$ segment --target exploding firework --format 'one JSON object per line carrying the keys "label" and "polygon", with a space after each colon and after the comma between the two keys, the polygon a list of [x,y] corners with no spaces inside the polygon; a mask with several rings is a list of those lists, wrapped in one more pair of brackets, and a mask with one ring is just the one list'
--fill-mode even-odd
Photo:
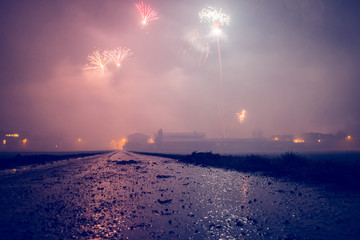
{"label": "exploding firework", "polygon": [[206,8],[202,9],[199,13],[200,20],[201,22],[210,23],[217,23],[221,26],[225,26],[230,24],[230,16],[222,12],[222,8],[218,10],[213,7],[209,6]]}
{"label": "exploding firework", "polygon": [[200,34],[198,30],[194,30],[186,34],[183,40],[189,47],[187,48],[190,50],[194,49],[195,51],[200,53],[200,62],[204,62],[207,58],[209,54],[210,48],[208,41]]}
{"label": "exploding firework", "polygon": [[246,110],[243,109],[241,112],[236,113],[236,116],[238,120],[241,124],[245,121],[246,117],[246,112],[247,114]]}
{"label": "exploding firework", "polygon": [[146,22],[150,22],[150,21],[159,19],[157,12],[152,9],[149,5],[145,5],[142,1],[141,3],[137,3],[135,4],[136,8],[137,8],[142,20],[142,24],[145,25],[148,23]]}
{"label": "exploding firework", "polygon": [[101,71],[103,74],[106,70],[106,68],[110,61],[111,60],[108,53],[106,51],[100,52],[98,49],[88,56],[89,63],[88,67],[85,68],[87,69],[91,69]]}
{"label": "exploding firework", "polygon": [[130,56],[132,55],[132,53],[131,49],[127,48],[117,48],[113,50],[108,52],[108,55],[113,63],[118,67],[121,67],[122,63]]}

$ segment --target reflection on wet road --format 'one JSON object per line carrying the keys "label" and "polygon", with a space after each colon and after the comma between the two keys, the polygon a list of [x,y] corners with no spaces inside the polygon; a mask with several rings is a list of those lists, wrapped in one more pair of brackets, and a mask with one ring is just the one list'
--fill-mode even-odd
{"label": "reflection on wet road", "polygon": [[204,168],[178,163],[173,160],[124,152],[115,152],[109,154],[61,161],[56,163],[4,171],[0,172],[0,235],[8,239],[356,239],[360,234],[360,195],[354,193],[336,192],[282,181],[271,178],[211,168]]}

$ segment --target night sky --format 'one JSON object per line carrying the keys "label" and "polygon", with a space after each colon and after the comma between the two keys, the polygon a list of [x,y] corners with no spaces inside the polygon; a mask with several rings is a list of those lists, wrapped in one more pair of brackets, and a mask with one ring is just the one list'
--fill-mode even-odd
{"label": "night sky", "polygon": [[[142,26],[140,17],[135,5],[138,1],[122,0],[36,0],[32,1],[2,1],[0,9],[0,51],[1,55],[0,74],[0,129],[27,131],[35,135],[60,135],[66,138],[82,138],[101,145],[135,132],[151,135],[159,129],[174,132],[204,132],[209,137],[221,137],[219,110],[219,64],[216,38],[209,36],[211,23],[200,23],[198,12],[209,5],[221,9],[231,17],[230,25],[222,28],[223,34],[220,38],[221,58],[223,71],[225,131],[227,137],[251,137],[253,132],[261,130],[265,138],[275,134],[299,134],[306,132],[334,133],[342,131],[355,137],[360,137],[360,27],[360,2],[353,0],[207,0],[195,1],[151,0],[143,2],[158,12],[159,19]],[[110,50],[119,47],[128,47],[134,52],[119,69],[112,69],[105,74],[85,69],[88,63],[87,56],[96,50]],[[209,46],[209,53],[206,58],[199,49],[199,45],[190,44],[187,39],[197,33],[200,46]],[[235,115],[243,109],[247,110],[247,118],[241,125]]]}

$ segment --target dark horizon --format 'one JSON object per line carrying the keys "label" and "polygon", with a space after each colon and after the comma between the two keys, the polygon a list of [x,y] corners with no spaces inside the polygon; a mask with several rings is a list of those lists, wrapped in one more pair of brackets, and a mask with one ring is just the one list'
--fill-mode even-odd
{"label": "dark horizon", "polygon": [[348,151],[360,151],[360,142],[354,137],[343,132],[338,132],[335,134],[329,134],[309,132],[298,135],[287,134],[285,135],[277,134],[267,138],[262,135],[261,131],[255,132],[252,137],[246,138],[233,138],[222,137],[216,138],[209,138],[205,133],[193,132],[170,132],[160,129],[151,136],[141,133],[134,133],[124,137],[106,142],[92,142],[87,139],[79,138],[63,138],[60,136],[45,136],[33,135],[29,132],[17,131],[6,131],[0,130],[0,152],[65,152],[113,150],[122,150],[142,152],[175,153],[208,152],[212,152],[225,154],[258,153],[280,153],[291,151],[302,153],[307,152],[325,152]]}

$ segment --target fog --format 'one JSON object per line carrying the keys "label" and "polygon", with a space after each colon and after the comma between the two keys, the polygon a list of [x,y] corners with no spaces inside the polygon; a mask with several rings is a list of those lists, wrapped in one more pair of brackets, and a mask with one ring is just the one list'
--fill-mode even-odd
{"label": "fog", "polygon": [[[2,36],[0,43],[1,60],[0,69],[0,130],[29,131],[32,135],[45,136],[59,136],[64,139],[76,139],[80,137],[89,143],[89,148],[104,148],[113,139],[119,139],[132,133],[139,132],[152,136],[159,128],[173,132],[203,132],[208,137],[222,137],[219,108],[222,97],[219,88],[219,61],[216,38],[207,37],[211,24],[199,22],[198,12],[209,4],[221,9],[231,17],[230,26],[224,26],[220,42],[223,77],[225,137],[251,137],[253,132],[261,130],[265,138],[275,134],[299,134],[306,132],[334,133],[342,131],[360,138],[359,83],[360,32],[358,28],[360,4],[355,1],[296,0],[292,1],[280,0],[271,1],[261,0],[183,1],[144,1],[158,12],[159,18],[143,26],[133,1],[103,1],[97,0],[51,1],[28,1],[13,1],[1,4],[0,29]],[[134,52],[119,69],[111,68],[105,74],[86,69],[88,55],[97,50],[110,50],[118,47],[128,47]],[[209,45],[209,54],[207,58],[185,39],[186,34],[197,30]],[[241,125],[235,115],[243,109],[247,110],[247,118]]]}

